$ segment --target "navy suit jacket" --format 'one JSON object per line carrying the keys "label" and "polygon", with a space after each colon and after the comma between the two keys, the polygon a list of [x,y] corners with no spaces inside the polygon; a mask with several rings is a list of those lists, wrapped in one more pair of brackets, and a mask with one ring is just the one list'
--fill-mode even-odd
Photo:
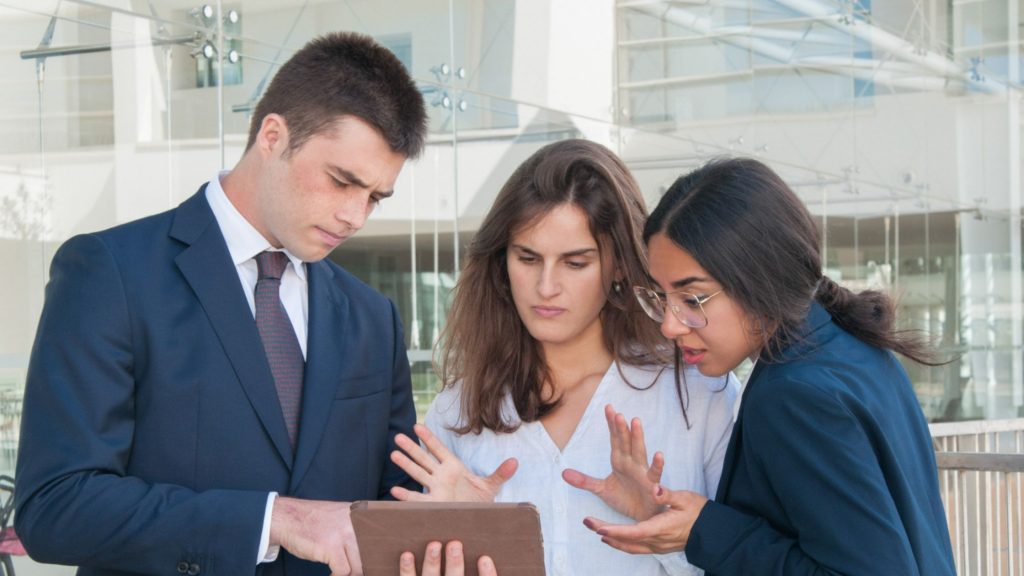
{"label": "navy suit jacket", "polygon": [[715,575],[768,575],[841,574],[845,575],[940,576],[955,574],[946,518],[939,493],[935,458],[927,425],[907,375],[892,353],[867,345],[836,325],[827,311],[814,302],[798,339],[774,361],[759,359],[744,391],[740,412],[726,454],[716,500],[707,504],[694,525],[685,551],[690,562]]}
{"label": "navy suit jacket", "polygon": [[70,238],[54,256],[44,306],[27,376],[16,484],[16,528],[31,556],[40,561],[81,566],[79,574],[178,574],[182,569],[207,575],[327,575],[328,567],[299,560],[283,551],[276,563],[255,565],[268,492],[310,499],[345,501],[384,498],[392,485],[416,486],[388,459],[396,432],[410,433],[415,419],[409,369],[399,317],[393,303],[329,261],[308,264],[308,346],[299,434],[293,455],[274,384],[253,316],[218,225],[202,190],[176,209],[100,232]]}

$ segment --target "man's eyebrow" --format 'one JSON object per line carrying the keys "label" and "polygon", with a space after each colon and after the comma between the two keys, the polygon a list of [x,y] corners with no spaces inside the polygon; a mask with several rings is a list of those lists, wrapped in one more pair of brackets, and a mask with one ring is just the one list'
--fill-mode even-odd
{"label": "man's eyebrow", "polygon": [[[355,174],[350,171],[340,167],[331,165],[331,169],[339,174],[343,178],[349,182],[357,186],[368,190],[371,187]],[[386,198],[390,197],[394,194],[394,190],[379,190],[374,192],[381,197]]]}

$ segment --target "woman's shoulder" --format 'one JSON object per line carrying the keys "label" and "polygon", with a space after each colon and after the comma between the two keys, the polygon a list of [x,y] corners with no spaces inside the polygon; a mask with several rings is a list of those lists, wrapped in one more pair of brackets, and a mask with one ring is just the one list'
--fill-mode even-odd
{"label": "woman's shoulder", "polygon": [[462,389],[461,382],[456,382],[445,386],[436,394],[431,403],[425,419],[427,426],[433,428],[436,423],[446,428],[462,426]]}
{"label": "woman's shoulder", "polygon": [[[437,394],[430,405],[426,419],[428,423],[438,423],[448,428],[463,427],[467,421],[464,408],[464,393],[465,389],[462,379],[444,386]],[[514,422],[519,420],[518,416],[509,396],[505,394],[503,398],[502,411],[507,422]]]}

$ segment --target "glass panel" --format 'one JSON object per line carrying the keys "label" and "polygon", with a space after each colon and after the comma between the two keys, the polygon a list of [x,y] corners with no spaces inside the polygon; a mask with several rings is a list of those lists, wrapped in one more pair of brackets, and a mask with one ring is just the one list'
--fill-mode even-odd
{"label": "glass panel", "polygon": [[558,2],[543,0],[452,0],[453,26],[451,84],[459,89],[504,99],[508,99],[606,121],[612,117],[614,89],[614,11],[608,6],[597,5],[586,0],[566,0]]}

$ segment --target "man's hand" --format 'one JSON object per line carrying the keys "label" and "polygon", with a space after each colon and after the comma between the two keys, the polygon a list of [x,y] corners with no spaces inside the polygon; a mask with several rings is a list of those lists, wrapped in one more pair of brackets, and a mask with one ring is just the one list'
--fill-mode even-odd
{"label": "man's hand", "polygon": [[283,497],[277,497],[273,506],[270,530],[270,546],[279,545],[296,557],[330,566],[332,576],[359,576],[363,573],[355,536],[350,517],[350,503],[306,500]]}
{"label": "man's hand", "polygon": [[[452,541],[447,544],[444,555],[446,560],[445,564],[444,576],[464,576],[465,568],[462,545],[459,541]],[[424,553],[423,569],[419,576],[441,576],[441,542],[430,542]],[[404,552],[400,559],[400,565],[399,576],[417,576],[413,552]],[[479,576],[497,576],[496,568],[492,560],[486,556],[481,556],[477,562]]]}

